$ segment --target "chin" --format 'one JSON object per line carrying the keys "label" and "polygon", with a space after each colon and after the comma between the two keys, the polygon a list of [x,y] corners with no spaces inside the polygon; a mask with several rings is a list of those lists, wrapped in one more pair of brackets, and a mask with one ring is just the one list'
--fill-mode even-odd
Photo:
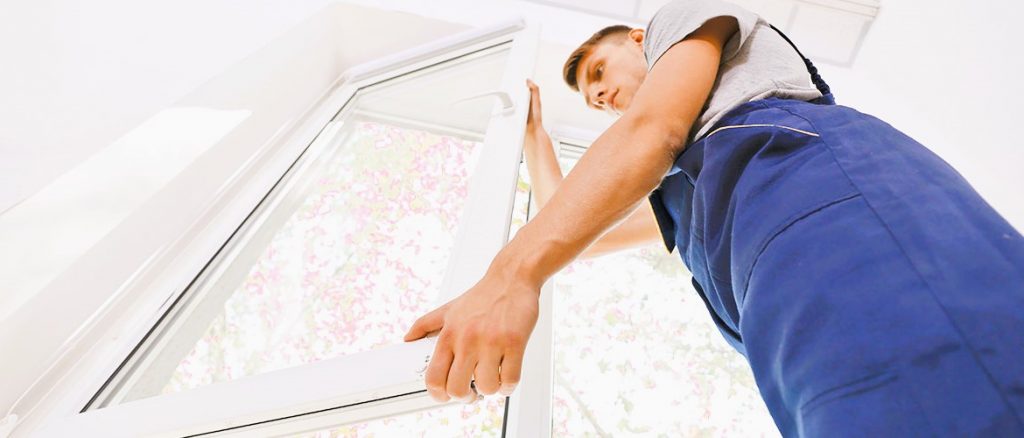
{"label": "chin", "polygon": [[[622,95],[618,102],[621,112],[624,112],[631,106],[633,95],[632,93]],[[621,96],[617,96],[618,99]]]}
{"label": "chin", "polygon": [[618,109],[617,107],[617,113],[618,111],[620,115],[621,114],[625,112],[629,109],[631,101],[630,100],[626,100]]}

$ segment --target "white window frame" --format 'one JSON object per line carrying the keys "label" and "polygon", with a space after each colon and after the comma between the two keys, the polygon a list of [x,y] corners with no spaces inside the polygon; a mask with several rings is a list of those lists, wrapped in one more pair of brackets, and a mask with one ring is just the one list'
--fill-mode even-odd
{"label": "white window frame", "polygon": [[[449,265],[438,304],[455,297],[478,280],[507,238],[529,99],[524,79],[532,75],[540,29],[520,19],[471,31],[353,68],[342,77],[340,84],[321,100],[295,132],[293,145],[272,151],[258,149],[232,180],[230,193],[239,200],[207,214],[169,249],[156,252],[142,268],[124,282],[114,296],[66,350],[60,366],[46,371],[27,396],[33,402],[13,432],[15,436],[174,436],[215,433],[221,435],[247,434],[278,435],[314,430],[437,407],[424,391],[422,370],[433,349],[434,339],[397,345],[170,394],[122,403],[96,410],[82,411],[123,361],[157,323],[206,264],[308,146],[313,147],[319,133],[360,88],[504,42],[512,41],[512,49],[501,88],[515,103],[511,114],[493,117],[488,127],[480,162],[472,180],[463,219]],[[506,418],[507,436],[546,436],[550,434],[550,314],[548,310],[546,334],[528,347],[523,387],[509,401],[515,414]],[[526,433],[538,421],[537,412],[548,417],[546,434]]]}
{"label": "white window frame", "polygon": [[[538,321],[532,333],[524,358],[521,385],[511,399],[507,423],[506,437],[525,437],[550,438],[552,433],[554,376],[554,352],[553,299],[555,276],[543,285],[540,296]],[[590,144],[601,134],[595,132],[573,128],[555,126],[549,133],[557,160],[578,160],[587,149]],[[537,211],[530,209],[527,219],[532,219]]]}

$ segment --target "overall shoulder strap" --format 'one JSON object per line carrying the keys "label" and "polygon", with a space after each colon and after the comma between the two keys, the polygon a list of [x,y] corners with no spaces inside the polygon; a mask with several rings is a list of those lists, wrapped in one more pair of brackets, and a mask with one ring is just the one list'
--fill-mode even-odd
{"label": "overall shoulder strap", "polygon": [[802,58],[814,84],[822,94],[824,96],[832,95],[830,88],[820,75],[817,69],[813,64],[784,33],[773,25],[769,24],[769,26],[779,34],[798,54]]}

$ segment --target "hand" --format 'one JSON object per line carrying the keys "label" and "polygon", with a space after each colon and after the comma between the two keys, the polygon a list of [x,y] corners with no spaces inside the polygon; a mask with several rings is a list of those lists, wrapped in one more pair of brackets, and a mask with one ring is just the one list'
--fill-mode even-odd
{"label": "hand", "polygon": [[489,395],[499,391],[505,395],[511,394],[520,380],[522,361],[527,341],[537,321],[539,287],[522,280],[489,272],[478,283],[460,296],[425,315],[416,321],[405,336],[407,342],[419,339],[430,333],[440,330],[434,353],[426,370],[425,381],[429,393],[435,401],[444,402],[452,398],[466,402],[474,401],[476,397],[470,386],[472,376],[478,394]]}
{"label": "hand", "polygon": [[526,82],[530,92],[530,107],[528,112],[527,127],[527,132],[543,131],[541,111],[541,103],[539,93],[539,87],[531,80],[527,78]]}

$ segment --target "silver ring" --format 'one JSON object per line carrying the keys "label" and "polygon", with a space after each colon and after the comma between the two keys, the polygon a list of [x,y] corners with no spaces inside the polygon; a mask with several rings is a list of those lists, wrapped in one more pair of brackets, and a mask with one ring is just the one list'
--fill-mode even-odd
{"label": "silver ring", "polygon": [[484,396],[480,394],[475,385],[475,381],[471,381],[470,383],[470,387],[473,392],[474,396],[474,401],[484,400]]}

